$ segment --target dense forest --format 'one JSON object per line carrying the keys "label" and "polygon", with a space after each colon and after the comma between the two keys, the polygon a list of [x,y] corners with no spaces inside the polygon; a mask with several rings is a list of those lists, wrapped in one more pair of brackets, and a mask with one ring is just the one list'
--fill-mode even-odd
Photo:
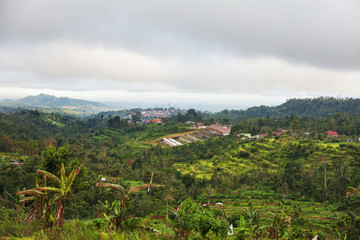
{"label": "dense forest", "polygon": [[286,102],[280,105],[271,107],[265,106],[252,107],[245,110],[224,110],[218,113],[218,116],[215,115],[215,119],[218,120],[224,118],[230,119],[233,122],[237,122],[243,120],[244,118],[261,117],[282,117],[294,115],[301,116],[308,116],[320,118],[321,117],[326,117],[340,112],[345,114],[349,114],[352,116],[358,116],[360,113],[360,99],[348,98],[321,97],[317,98],[296,99],[296,98],[287,100]]}
{"label": "dense forest", "polygon": [[[356,99],[319,98],[300,100],[293,99],[277,107],[264,107],[252,108],[245,111],[224,111],[212,114],[204,113],[190,109],[183,114],[179,112],[164,120],[161,124],[145,123],[136,114],[140,109],[126,111],[126,115],[133,114],[132,119],[123,119],[116,114],[101,114],[85,119],[34,110],[7,111],[0,114],[0,237],[28,237],[32,239],[249,239],[311,239],[316,236],[320,239],[360,239],[360,146],[358,141],[360,134],[360,118]],[[191,124],[200,121],[206,126],[218,122],[232,126],[230,136],[197,136],[199,141],[174,147],[165,146],[160,139],[195,132]],[[326,134],[328,130],[337,131],[337,136]],[[248,133],[254,137],[243,137]]]}

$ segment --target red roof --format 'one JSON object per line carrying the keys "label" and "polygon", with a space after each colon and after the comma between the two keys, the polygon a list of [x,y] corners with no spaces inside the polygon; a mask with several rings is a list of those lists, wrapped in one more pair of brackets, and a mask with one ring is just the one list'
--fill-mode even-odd
{"label": "red roof", "polygon": [[334,136],[338,136],[338,133],[335,131],[330,130],[326,132],[327,135]]}

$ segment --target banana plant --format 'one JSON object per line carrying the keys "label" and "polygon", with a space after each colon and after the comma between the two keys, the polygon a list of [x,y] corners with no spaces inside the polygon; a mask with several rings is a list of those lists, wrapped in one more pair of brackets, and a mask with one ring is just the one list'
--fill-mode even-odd
{"label": "banana plant", "polygon": [[116,226],[121,226],[121,223],[125,214],[126,208],[121,209],[121,203],[119,200],[115,200],[111,203],[109,203],[106,199],[105,203],[99,201],[107,211],[108,212],[112,214],[110,215],[105,214],[107,213],[103,213],[104,217],[105,220],[112,229],[116,229]]}
{"label": "banana plant", "polygon": [[[70,191],[73,183],[76,177],[80,172],[82,165],[78,168],[73,168],[69,175],[67,177],[64,165],[65,164],[61,164],[60,173],[60,178],[53,174],[49,172],[42,170],[36,170],[38,176],[42,177],[42,182],[45,186],[39,186],[38,180],[35,189],[24,190],[16,193],[22,197],[21,202],[33,201],[33,210],[28,214],[27,219],[30,220],[36,218],[42,221],[42,227],[45,228],[46,226],[51,228],[55,225],[59,227],[63,226],[64,220],[64,200],[66,196]],[[47,178],[53,183],[53,186],[47,186]]]}
{"label": "banana plant", "polygon": [[139,186],[126,189],[122,186],[118,184],[109,183],[105,183],[101,182],[96,184],[97,187],[112,188],[122,193],[122,197],[121,201],[117,200],[113,201],[111,205],[106,201],[104,205],[106,209],[110,210],[113,214],[114,215],[108,216],[105,213],[104,216],[109,225],[116,230],[120,230],[123,220],[124,222],[128,201],[129,196],[131,193],[138,192],[144,190],[148,191],[153,188],[164,188],[164,185],[160,185],[152,184],[153,177],[153,173],[149,184],[143,184]]}
{"label": "banana plant", "polygon": [[228,234],[229,226],[226,222],[221,220],[216,217],[210,212],[204,211],[199,204],[191,199],[187,199],[181,203],[174,213],[175,217],[172,220],[168,215],[166,218],[168,223],[174,232],[174,239],[185,240],[189,240],[191,232],[196,232],[202,235],[202,239],[210,239],[210,235],[215,234],[220,237],[224,237]]}

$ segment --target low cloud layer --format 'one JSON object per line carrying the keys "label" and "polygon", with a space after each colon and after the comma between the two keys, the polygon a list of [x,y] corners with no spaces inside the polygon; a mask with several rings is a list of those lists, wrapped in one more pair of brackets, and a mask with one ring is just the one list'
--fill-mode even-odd
{"label": "low cloud layer", "polygon": [[[292,97],[327,95],[359,97],[360,63],[360,15],[356,12],[360,5],[357,1],[287,1],[283,0],[265,1],[227,1],[223,3],[216,1],[147,1],[143,0],[137,1],[57,1],[33,0],[27,1],[5,0],[0,2],[0,55],[0,82],[2,89],[40,89],[54,91],[70,92],[91,91],[100,99],[114,91],[131,93],[135,96],[158,93],[167,94],[185,94],[194,101],[210,102],[205,96],[223,96],[230,95],[253,96],[254,105],[261,95],[271,100]],[[224,104],[233,100],[223,99]]]}

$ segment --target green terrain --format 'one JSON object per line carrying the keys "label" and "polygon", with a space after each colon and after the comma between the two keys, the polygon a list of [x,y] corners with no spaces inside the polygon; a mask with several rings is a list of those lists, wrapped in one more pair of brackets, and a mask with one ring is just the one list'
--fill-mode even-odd
{"label": "green terrain", "polygon": [[[316,236],[320,239],[360,239],[360,145],[358,141],[360,134],[360,118],[355,111],[333,113],[320,117],[309,114],[282,114],[278,116],[229,117],[230,111],[211,114],[190,109],[184,114],[175,114],[159,124],[146,123],[137,118],[137,111],[126,110],[126,114],[134,114],[131,120],[123,119],[116,115],[101,115],[83,119],[65,115],[34,110],[17,110],[0,113],[0,239],[232,239],[311,239]],[[211,134],[204,129],[190,126],[199,121],[207,125],[214,123],[233,124],[230,135]],[[173,138],[181,142],[181,146],[171,147],[163,143],[163,138]],[[338,136],[327,136],[327,130],[338,131]],[[243,137],[246,132],[259,138]]]}

